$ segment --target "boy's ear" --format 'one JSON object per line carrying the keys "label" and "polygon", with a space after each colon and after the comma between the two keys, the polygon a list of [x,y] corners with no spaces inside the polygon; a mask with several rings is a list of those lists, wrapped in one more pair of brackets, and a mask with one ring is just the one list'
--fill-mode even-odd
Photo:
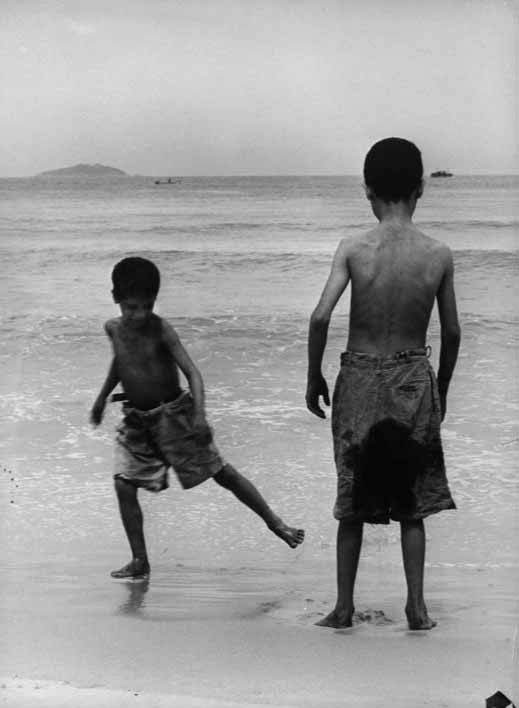
{"label": "boy's ear", "polygon": [[117,296],[115,290],[112,290],[111,292],[114,303],[118,304],[120,302],[120,298],[118,297]]}
{"label": "boy's ear", "polygon": [[375,196],[373,189],[365,184],[363,186],[365,191],[366,197],[369,201],[372,201]]}
{"label": "boy's ear", "polygon": [[424,188],[424,183],[423,179],[422,179],[416,189],[416,197],[417,201],[423,194]]}

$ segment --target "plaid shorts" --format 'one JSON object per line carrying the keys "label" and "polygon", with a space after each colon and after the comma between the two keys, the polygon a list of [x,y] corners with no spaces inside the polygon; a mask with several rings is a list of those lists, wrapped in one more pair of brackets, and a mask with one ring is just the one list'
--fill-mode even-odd
{"label": "plaid shorts", "polygon": [[189,392],[183,392],[177,399],[146,411],[140,410],[127,403],[123,405],[124,418],[117,429],[116,444],[115,478],[122,478],[138,487],[157,492],[169,487],[168,471],[170,467],[174,470],[181,485],[186,489],[196,486],[220,471],[225,464],[212,440],[202,441],[194,434],[192,422],[193,412],[193,401]]}

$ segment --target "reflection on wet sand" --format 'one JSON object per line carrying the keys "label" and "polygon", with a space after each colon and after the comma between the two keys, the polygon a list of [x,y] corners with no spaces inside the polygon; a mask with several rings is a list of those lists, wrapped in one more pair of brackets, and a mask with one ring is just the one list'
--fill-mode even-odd
{"label": "reflection on wet sand", "polygon": [[149,589],[149,579],[148,578],[141,580],[136,580],[126,581],[123,583],[129,593],[125,601],[118,606],[116,613],[118,615],[128,615],[133,616],[138,615],[144,606],[144,598]]}

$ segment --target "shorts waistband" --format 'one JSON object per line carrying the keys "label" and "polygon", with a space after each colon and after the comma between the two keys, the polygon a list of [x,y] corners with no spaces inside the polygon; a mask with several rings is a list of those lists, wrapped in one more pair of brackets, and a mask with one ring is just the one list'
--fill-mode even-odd
{"label": "shorts waistband", "polygon": [[426,347],[413,348],[396,352],[388,355],[383,355],[347,350],[341,354],[341,364],[349,362],[362,363],[369,365],[395,365],[419,359],[428,359],[433,351],[428,344]]}
{"label": "shorts waistband", "polygon": [[191,400],[191,394],[187,391],[183,391],[178,397],[171,401],[166,401],[151,409],[143,410],[138,408],[129,400],[123,400],[123,412],[127,414],[131,413],[138,416],[144,420],[155,418],[161,415],[165,410],[172,411],[180,408],[186,403]]}

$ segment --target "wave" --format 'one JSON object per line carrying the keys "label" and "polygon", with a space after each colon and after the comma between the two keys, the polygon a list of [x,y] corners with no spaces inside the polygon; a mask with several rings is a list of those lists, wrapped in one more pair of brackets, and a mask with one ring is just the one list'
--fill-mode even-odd
{"label": "wave", "polygon": [[519,317],[511,315],[500,318],[493,316],[484,316],[470,312],[460,312],[460,321],[464,330],[478,329],[482,329],[489,332],[496,331],[507,331],[512,335],[519,336],[518,326],[519,324]]}
{"label": "wave", "polygon": [[435,228],[447,230],[454,230],[462,228],[472,228],[476,229],[485,228],[491,229],[508,228],[515,228],[519,227],[519,221],[515,219],[489,220],[463,219],[458,220],[437,220],[423,221],[417,220],[415,223],[420,229]]}
{"label": "wave", "polygon": [[[132,229],[132,233],[162,233],[177,232],[196,233],[246,231],[246,230],[265,229],[270,230],[275,229],[292,232],[346,232],[350,230],[367,230],[372,229],[374,225],[373,221],[338,221],[332,225],[314,221],[299,222],[295,219],[289,222],[272,220],[262,221],[240,221],[212,222],[182,227],[175,225],[150,226]],[[466,219],[452,220],[442,220],[416,221],[416,225],[420,228],[435,228],[449,230],[456,230],[462,228],[471,228],[480,229],[485,228],[496,229],[503,228],[507,229],[519,227],[519,221],[515,219],[489,220]],[[114,227],[114,231],[125,230],[118,227]]]}
{"label": "wave", "polygon": [[[115,262],[121,258],[124,251],[125,256],[137,255],[146,257],[163,263],[169,259],[198,261],[221,268],[239,266],[268,264],[277,269],[283,269],[285,265],[304,267],[330,263],[335,248],[325,243],[319,250],[311,244],[285,244],[281,243],[265,244],[264,249],[248,248],[244,242],[230,243],[218,248],[211,248],[211,244],[198,242],[191,247],[169,248],[166,244],[162,249],[155,244],[151,248],[149,243],[137,248],[132,243],[128,243],[123,251],[111,244],[103,249],[85,248],[72,249],[69,242],[63,249],[55,245],[43,247],[28,247],[21,251],[2,248],[6,263],[8,258],[14,267],[34,256],[38,257],[38,268],[47,267],[58,268],[67,263],[94,263]],[[519,249],[502,248],[460,248],[453,247],[452,252],[459,263],[465,262],[478,267],[493,266],[509,266],[517,269]]]}
{"label": "wave", "polygon": [[[127,247],[124,251],[124,256],[140,255],[163,263],[168,259],[188,259],[193,260],[200,259],[206,264],[218,267],[227,266],[231,267],[238,264],[248,265],[273,264],[283,267],[283,261],[293,263],[300,260],[302,266],[318,262],[329,263],[332,256],[332,251],[313,251],[309,250],[299,251],[271,251],[239,250],[233,249],[231,245],[224,249],[207,249],[200,245],[196,248],[172,249],[168,248],[160,249],[151,249],[144,247],[138,249]],[[112,248],[101,251],[86,250],[82,249],[74,250],[62,250],[57,247],[43,249],[35,248],[25,249],[21,254],[14,254],[15,260],[24,261],[30,256],[44,256],[44,260],[39,260],[38,267],[52,266],[59,267],[66,262],[84,262],[101,263],[107,261],[114,263],[122,257],[122,250]]]}
{"label": "wave", "polygon": [[[345,233],[372,229],[374,225],[372,221],[344,221],[338,220],[333,224],[314,221],[298,221],[296,216],[292,221],[269,219],[258,221],[213,221],[212,214],[196,213],[197,223],[180,224],[176,223],[150,224],[128,223],[110,223],[106,220],[98,222],[94,219],[77,221],[70,217],[61,217],[53,215],[49,222],[45,222],[41,216],[30,218],[17,217],[12,219],[3,218],[0,223],[6,231],[11,228],[18,233],[44,234],[63,233],[64,239],[72,234],[81,234],[88,237],[107,236],[111,234],[150,235],[186,234],[194,236],[201,235],[226,233],[230,234],[262,230],[280,233]],[[519,221],[515,219],[493,219],[487,220],[469,219],[441,220],[416,221],[416,225],[421,229],[441,230],[450,232],[469,229],[479,231],[485,229],[519,229]],[[165,217],[157,212],[156,217]]]}
{"label": "wave", "polygon": [[[292,310],[285,313],[253,313],[239,314],[224,312],[214,312],[205,316],[185,316],[165,311],[160,314],[184,333],[192,332],[196,337],[217,338],[223,340],[235,338],[248,338],[260,341],[266,345],[277,343],[293,343],[306,340],[310,312]],[[101,326],[102,320],[97,316],[51,316],[37,317],[23,314],[0,319],[0,326],[9,330],[9,342],[14,343],[18,337],[27,338],[28,336],[36,342],[67,341],[89,342],[93,344],[106,338]],[[464,336],[470,333],[506,334],[513,339],[519,337],[519,318],[509,311],[500,316],[461,310],[459,314]],[[342,320],[347,321],[347,313],[337,313],[334,317],[335,324],[329,336],[343,336]],[[430,327],[433,334],[439,334],[438,322],[432,321]]]}

